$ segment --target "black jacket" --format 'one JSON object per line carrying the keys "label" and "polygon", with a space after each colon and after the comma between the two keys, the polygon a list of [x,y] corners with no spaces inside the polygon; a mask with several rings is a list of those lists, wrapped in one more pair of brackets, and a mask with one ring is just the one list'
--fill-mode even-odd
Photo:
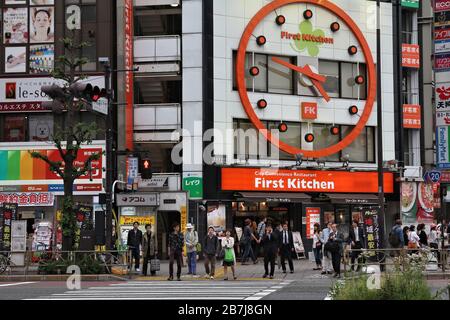
{"label": "black jacket", "polygon": [[[366,245],[366,237],[364,231],[365,230],[361,227],[358,227],[358,230],[359,240],[363,249]],[[356,242],[356,236],[353,227],[350,227],[349,234],[348,243],[350,244],[353,242],[357,243]]]}
{"label": "black jacket", "polygon": [[217,255],[219,252],[220,245],[218,237],[215,234],[211,239],[208,234],[204,239],[204,243],[203,248],[204,254],[209,255]]}
{"label": "black jacket", "polygon": [[332,231],[330,234],[329,240],[327,241],[331,242],[333,241],[338,243],[339,249],[339,254],[341,255],[343,254],[343,250],[344,236],[342,232],[337,231],[337,237]]}
{"label": "black jacket", "polygon": [[284,230],[283,230],[279,232],[279,244],[280,248],[282,248],[286,249],[286,247],[290,250],[293,249],[294,249],[294,244],[293,235],[291,231],[287,230],[288,244],[286,245],[284,243]]}
{"label": "black jacket", "polygon": [[275,255],[278,253],[279,243],[279,239],[277,234],[273,232],[269,236],[267,233],[262,237],[261,242],[262,247],[263,245],[264,254],[268,254]]}
{"label": "black jacket", "polygon": [[141,231],[139,230],[136,231],[138,232],[134,232],[134,229],[133,229],[128,232],[127,245],[130,247],[139,248],[142,242],[142,237],[143,235]]}

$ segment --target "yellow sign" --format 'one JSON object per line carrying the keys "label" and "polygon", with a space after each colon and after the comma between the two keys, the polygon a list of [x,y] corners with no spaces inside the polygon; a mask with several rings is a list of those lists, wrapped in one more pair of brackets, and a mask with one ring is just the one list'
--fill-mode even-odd
{"label": "yellow sign", "polygon": [[133,222],[138,222],[140,225],[145,226],[146,224],[150,224],[155,225],[155,216],[121,216],[120,219],[120,225],[132,225],[135,223]]}
{"label": "yellow sign", "polygon": [[180,210],[181,212],[181,231],[184,233],[186,231],[187,219],[187,210],[186,206],[181,206]]}
{"label": "yellow sign", "polygon": [[56,220],[57,222],[61,222],[62,218],[62,212],[61,210],[57,210],[56,215]]}

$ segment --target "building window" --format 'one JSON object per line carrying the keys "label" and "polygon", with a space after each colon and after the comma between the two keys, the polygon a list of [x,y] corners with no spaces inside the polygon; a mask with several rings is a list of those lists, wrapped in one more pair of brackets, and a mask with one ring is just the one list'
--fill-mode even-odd
{"label": "building window", "polygon": [[[351,162],[364,162],[375,163],[375,131],[374,127],[366,127],[350,146],[342,150],[342,155],[349,154]],[[353,126],[341,126],[341,134],[343,138],[349,134],[354,128]]]}
{"label": "building window", "polygon": [[[330,130],[332,125],[318,124],[313,124],[313,132],[315,139],[313,143],[314,150],[319,150],[327,148],[333,145],[338,143],[340,139],[339,135],[332,135]],[[336,161],[336,162],[340,160],[340,154],[334,154],[325,158],[324,160],[329,161]]]}
{"label": "building window", "polygon": [[330,97],[339,97],[339,62],[329,61],[319,60],[319,74],[326,76],[326,81],[323,86],[325,90],[326,90]]}
{"label": "building window", "polygon": [[366,85],[357,85],[355,82],[355,78],[360,75],[366,76],[366,64],[345,63],[341,63],[341,77],[340,75],[341,96],[342,98],[357,99],[366,100]]}

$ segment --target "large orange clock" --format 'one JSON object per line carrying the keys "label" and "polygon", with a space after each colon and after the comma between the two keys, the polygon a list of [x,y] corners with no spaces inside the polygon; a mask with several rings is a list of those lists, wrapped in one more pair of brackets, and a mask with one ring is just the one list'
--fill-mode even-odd
{"label": "large orange clock", "polygon": [[[372,112],[376,95],[376,74],[374,60],[369,46],[361,30],[348,14],[336,5],[326,0],[275,0],[258,11],[248,24],[241,38],[236,59],[236,83],[241,102],[249,119],[257,130],[269,141],[281,150],[292,155],[302,154],[307,158],[320,158],[335,154],[349,146],[361,133],[367,124]],[[258,67],[253,67],[246,71],[245,58],[249,43],[254,37],[255,28],[269,15],[284,6],[293,4],[307,4],[311,7],[315,6],[327,10],[335,17],[337,21],[330,21],[330,28],[333,33],[340,32],[340,21],[346,24],[358,42],[347,48],[350,56],[361,50],[367,67],[367,80],[362,76],[355,77],[355,85],[367,81],[367,98],[361,114],[356,106],[349,106],[349,111],[351,115],[360,117],[352,131],[336,144],[317,150],[304,150],[286,143],[271,133],[258,117],[255,111],[255,107],[264,108],[270,107],[265,100],[260,100],[256,105],[252,104],[248,92],[245,79],[246,72],[250,72],[251,76],[257,77],[259,73]],[[327,102],[332,99],[323,87],[326,77],[317,73],[309,65],[299,66],[290,64],[283,60],[273,57],[272,61],[301,74],[311,82],[320,96]],[[264,46],[269,39],[264,36],[257,36],[256,41],[259,46]],[[274,22],[281,27],[286,22],[286,18],[278,14]],[[314,13],[309,9],[304,11],[303,15],[305,19],[310,19]],[[306,142],[311,142],[315,139],[311,133]],[[281,125],[280,131],[287,130],[287,125]],[[337,133],[335,126],[331,133]]]}

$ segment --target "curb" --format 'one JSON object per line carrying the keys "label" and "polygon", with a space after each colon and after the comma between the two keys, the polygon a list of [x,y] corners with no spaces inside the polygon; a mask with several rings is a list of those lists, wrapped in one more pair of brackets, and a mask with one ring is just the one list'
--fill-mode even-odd
{"label": "curb", "polygon": [[[0,282],[11,282],[34,281],[54,281],[56,282],[67,281],[71,275],[26,275],[28,276],[20,275],[4,275],[0,277]],[[113,275],[108,275],[100,274],[98,275],[81,275],[81,281],[128,281],[129,279]]]}

